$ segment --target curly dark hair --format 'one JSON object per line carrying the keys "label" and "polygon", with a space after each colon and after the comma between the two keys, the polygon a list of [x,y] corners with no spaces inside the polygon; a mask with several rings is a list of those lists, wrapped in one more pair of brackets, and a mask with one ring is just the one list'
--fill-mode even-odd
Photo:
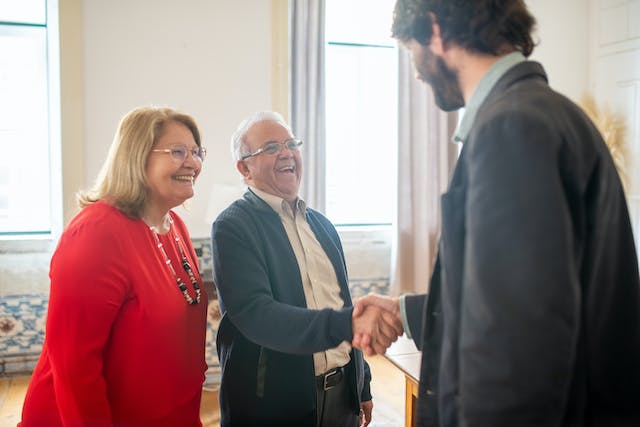
{"label": "curly dark hair", "polygon": [[394,11],[392,30],[392,36],[402,41],[414,40],[426,46],[431,39],[433,18],[439,24],[442,38],[445,43],[452,42],[470,51],[485,54],[498,55],[514,50],[521,51],[527,58],[531,53],[535,45],[531,35],[536,23],[535,18],[529,13],[524,0],[397,0]]}

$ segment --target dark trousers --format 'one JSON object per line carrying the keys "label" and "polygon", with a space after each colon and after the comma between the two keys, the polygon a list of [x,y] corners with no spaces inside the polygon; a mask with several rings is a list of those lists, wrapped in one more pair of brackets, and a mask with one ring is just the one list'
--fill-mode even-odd
{"label": "dark trousers", "polygon": [[359,426],[359,409],[355,408],[353,393],[349,386],[349,379],[353,374],[351,371],[353,361],[342,368],[338,368],[316,377],[317,407],[317,427],[355,427]]}

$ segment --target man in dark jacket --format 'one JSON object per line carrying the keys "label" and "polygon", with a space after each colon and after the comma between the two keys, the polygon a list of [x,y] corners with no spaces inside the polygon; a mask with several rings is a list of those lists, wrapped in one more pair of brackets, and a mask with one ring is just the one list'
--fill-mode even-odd
{"label": "man in dark jacket", "polygon": [[373,405],[370,392],[370,371],[360,350],[352,349],[349,343],[354,333],[373,333],[380,352],[401,332],[401,323],[386,325],[383,318],[392,316],[376,307],[359,318],[352,318],[353,309],[349,290],[344,256],[338,234],[327,218],[310,208],[298,196],[302,163],[300,149],[302,142],[295,137],[281,116],[272,112],[260,112],[243,121],[232,139],[232,149],[238,170],[249,187],[245,195],[222,212],[212,226],[214,273],[222,316],[217,335],[217,349],[222,370],[220,395],[221,427],[238,426],[354,427],[369,424]]}
{"label": "man in dark jacket", "polygon": [[[432,87],[438,105],[446,111],[466,107],[455,137],[463,146],[448,192],[442,196],[442,233],[429,294],[387,299],[370,295],[356,304],[358,308],[373,304],[386,307],[404,319],[405,330],[423,351],[418,414],[419,426],[489,426],[493,427],[562,426],[640,426],[640,289],[636,251],[625,196],[611,156],[600,134],[579,107],[549,87],[542,65],[526,60],[534,46],[530,34],[535,23],[523,0],[398,0],[394,13],[393,34],[410,50],[420,78]],[[357,336],[353,345],[364,345]]]}

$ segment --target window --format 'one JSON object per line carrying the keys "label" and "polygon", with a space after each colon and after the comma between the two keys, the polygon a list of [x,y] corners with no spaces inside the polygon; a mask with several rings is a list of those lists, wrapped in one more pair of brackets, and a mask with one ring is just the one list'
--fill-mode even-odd
{"label": "window", "polygon": [[395,215],[396,204],[397,160],[397,77],[398,57],[396,41],[390,37],[394,0],[327,0],[326,7],[326,214],[335,225],[353,225],[391,224]]}
{"label": "window", "polygon": [[61,181],[59,137],[59,103],[57,47],[57,24],[54,12],[58,9],[55,1],[39,0],[0,0],[0,150],[0,237],[5,239],[26,236],[40,236],[49,237],[60,227],[62,214],[60,206]]}

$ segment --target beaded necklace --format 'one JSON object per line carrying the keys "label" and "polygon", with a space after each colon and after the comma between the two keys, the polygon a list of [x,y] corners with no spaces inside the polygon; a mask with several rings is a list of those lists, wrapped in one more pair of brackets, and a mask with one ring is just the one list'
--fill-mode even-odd
{"label": "beaded necklace", "polygon": [[165,260],[165,263],[171,271],[184,298],[189,305],[194,305],[199,303],[201,299],[201,292],[199,284],[192,271],[192,269],[187,259],[179,237],[173,227],[173,220],[168,216],[170,230],[177,245],[180,255],[183,268],[188,275],[195,291],[196,298],[194,299],[190,296],[187,290],[187,286],[177,274],[160,240],[155,226],[149,226],[150,229],[155,239],[157,247],[159,248]]}

